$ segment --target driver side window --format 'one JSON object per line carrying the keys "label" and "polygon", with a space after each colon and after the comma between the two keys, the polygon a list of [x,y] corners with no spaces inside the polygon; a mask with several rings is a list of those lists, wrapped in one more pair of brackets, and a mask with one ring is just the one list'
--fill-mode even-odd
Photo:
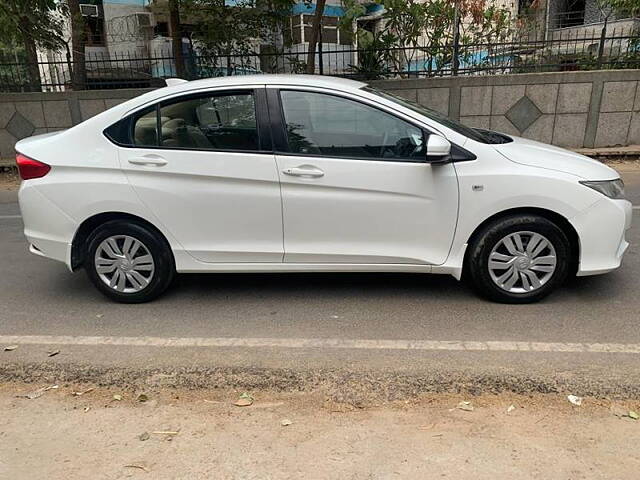
{"label": "driver side window", "polygon": [[319,155],[331,157],[363,158],[393,161],[424,161],[426,139],[421,129],[381,110],[346,98],[321,93],[284,90],[280,92],[290,152],[303,155]]}

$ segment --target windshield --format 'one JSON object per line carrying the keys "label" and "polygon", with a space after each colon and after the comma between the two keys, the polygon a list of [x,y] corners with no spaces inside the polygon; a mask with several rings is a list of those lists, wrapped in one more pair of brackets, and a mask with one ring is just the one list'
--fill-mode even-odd
{"label": "windshield", "polygon": [[485,130],[471,128],[451,119],[444,115],[410,100],[404,98],[369,86],[366,86],[361,89],[379,96],[393,101],[441,124],[446,127],[460,134],[479,142],[488,144],[505,143],[512,141],[512,139],[502,134]]}

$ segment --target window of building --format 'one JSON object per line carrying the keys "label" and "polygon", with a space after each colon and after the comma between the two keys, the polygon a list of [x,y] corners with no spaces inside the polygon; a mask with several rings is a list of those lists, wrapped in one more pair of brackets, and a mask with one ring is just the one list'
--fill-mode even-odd
{"label": "window of building", "polygon": [[565,0],[560,3],[560,9],[558,13],[558,27],[562,28],[583,25],[585,21],[586,0]]}
{"label": "window of building", "polygon": [[160,22],[159,20],[154,28],[154,36],[158,36],[169,37],[169,27],[168,22]]}
{"label": "window of building", "polygon": [[[322,16],[322,42],[326,44],[332,44],[351,45],[353,40],[351,33],[342,31],[339,27],[339,17]],[[313,20],[314,16],[301,14],[292,16],[289,23],[290,31],[287,35],[291,40],[291,44],[297,44],[309,42],[311,35]]]}

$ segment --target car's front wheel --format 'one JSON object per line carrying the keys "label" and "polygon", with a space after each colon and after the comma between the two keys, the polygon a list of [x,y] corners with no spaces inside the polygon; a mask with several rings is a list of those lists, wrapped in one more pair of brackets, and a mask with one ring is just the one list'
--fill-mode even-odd
{"label": "car's front wheel", "polygon": [[84,265],[90,279],[101,292],[113,300],[124,303],[140,303],[152,300],[164,292],[174,277],[175,269],[171,250],[164,239],[156,232],[142,224],[124,220],[112,220],[101,225],[90,235]]}
{"label": "car's front wheel", "polygon": [[467,272],[474,287],[484,296],[492,300],[505,303],[530,303],[542,299],[564,282],[570,270],[572,255],[570,242],[562,229],[549,219],[536,215],[513,215],[495,220],[484,227],[471,243],[467,258]]}

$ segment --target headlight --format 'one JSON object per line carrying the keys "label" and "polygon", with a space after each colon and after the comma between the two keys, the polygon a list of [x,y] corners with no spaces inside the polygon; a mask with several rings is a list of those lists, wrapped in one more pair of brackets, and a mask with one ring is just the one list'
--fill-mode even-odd
{"label": "headlight", "polygon": [[599,181],[580,181],[580,183],[595,190],[604,195],[610,198],[615,199],[624,199],[624,183],[620,178],[615,180]]}

